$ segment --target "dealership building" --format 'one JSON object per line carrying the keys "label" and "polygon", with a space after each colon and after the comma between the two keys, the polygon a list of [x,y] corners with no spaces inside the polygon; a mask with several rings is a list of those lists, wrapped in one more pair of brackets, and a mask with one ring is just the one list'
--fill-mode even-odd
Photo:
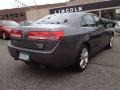
{"label": "dealership building", "polygon": [[10,9],[0,10],[0,19],[5,20],[14,20],[19,22],[20,21],[27,20],[34,21],[45,16],[50,14],[61,13],[78,12],[82,12],[82,11],[86,12],[90,12],[98,15],[99,17],[104,18],[112,19],[116,20],[120,20],[120,0],[70,0],[69,2],[63,3],[52,4],[42,5],[28,7],[22,8],[18,8]]}
{"label": "dealership building", "polygon": [[29,7],[19,8],[8,9],[0,10],[0,19],[3,20],[13,20],[18,22],[26,20],[33,21],[34,21],[45,16],[46,15],[50,14],[49,11],[50,8],[61,7],[65,6],[67,4],[65,3],[60,3],[56,4],[51,4],[43,5],[33,6]]}
{"label": "dealership building", "polygon": [[100,17],[102,18],[115,19],[120,20],[120,0],[71,0],[71,1],[66,3],[66,7],[62,7],[50,9],[50,14],[58,13],[71,12],[82,12],[80,11],[90,12],[96,14]]}

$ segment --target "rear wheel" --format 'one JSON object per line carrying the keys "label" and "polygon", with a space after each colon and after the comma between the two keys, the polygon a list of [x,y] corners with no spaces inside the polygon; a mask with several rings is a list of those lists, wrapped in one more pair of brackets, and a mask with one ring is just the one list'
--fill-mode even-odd
{"label": "rear wheel", "polygon": [[83,71],[87,68],[89,57],[89,51],[87,46],[85,44],[81,49],[79,53],[79,55],[77,59],[76,68],[78,71]]}

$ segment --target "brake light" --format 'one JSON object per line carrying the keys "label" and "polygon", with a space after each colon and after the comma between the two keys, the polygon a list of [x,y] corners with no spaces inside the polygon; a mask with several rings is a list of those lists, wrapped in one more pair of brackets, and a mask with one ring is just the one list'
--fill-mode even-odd
{"label": "brake light", "polygon": [[45,40],[49,39],[50,40],[61,40],[64,36],[64,31],[47,31],[49,32],[45,31],[41,32],[43,31],[38,32],[40,31],[32,31],[28,33],[28,38],[31,39]]}
{"label": "brake light", "polygon": [[21,38],[22,36],[22,32],[19,30],[11,30],[10,36],[12,37]]}

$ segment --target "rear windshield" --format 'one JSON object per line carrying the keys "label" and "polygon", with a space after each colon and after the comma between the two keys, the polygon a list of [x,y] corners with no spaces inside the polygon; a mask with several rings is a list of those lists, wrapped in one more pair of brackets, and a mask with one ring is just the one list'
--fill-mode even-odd
{"label": "rear windshield", "polygon": [[33,23],[34,24],[69,24],[72,20],[72,18],[76,15],[74,14],[55,14],[53,15],[49,15],[41,19],[40,19]]}
{"label": "rear windshield", "polygon": [[13,21],[2,21],[2,24],[6,26],[21,26],[19,24]]}

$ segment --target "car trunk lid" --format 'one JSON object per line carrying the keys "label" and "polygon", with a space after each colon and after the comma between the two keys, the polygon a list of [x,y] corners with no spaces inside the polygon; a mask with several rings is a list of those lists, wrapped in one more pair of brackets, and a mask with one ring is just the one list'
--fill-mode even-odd
{"label": "car trunk lid", "polygon": [[61,38],[64,34],[63,30],[60,26],[56,25],[51,25],[53,26],[49,25],[48,26],[44,25],[41,25],[37,26],[38,25],[34,26],[31,26],[21,27],[20,30],[22,33],[22,38],[20,38],[12,37],[11,42],[13,45],[20,47],[29,49],[42,50],[50,50],[54,48],[60,40]]}

